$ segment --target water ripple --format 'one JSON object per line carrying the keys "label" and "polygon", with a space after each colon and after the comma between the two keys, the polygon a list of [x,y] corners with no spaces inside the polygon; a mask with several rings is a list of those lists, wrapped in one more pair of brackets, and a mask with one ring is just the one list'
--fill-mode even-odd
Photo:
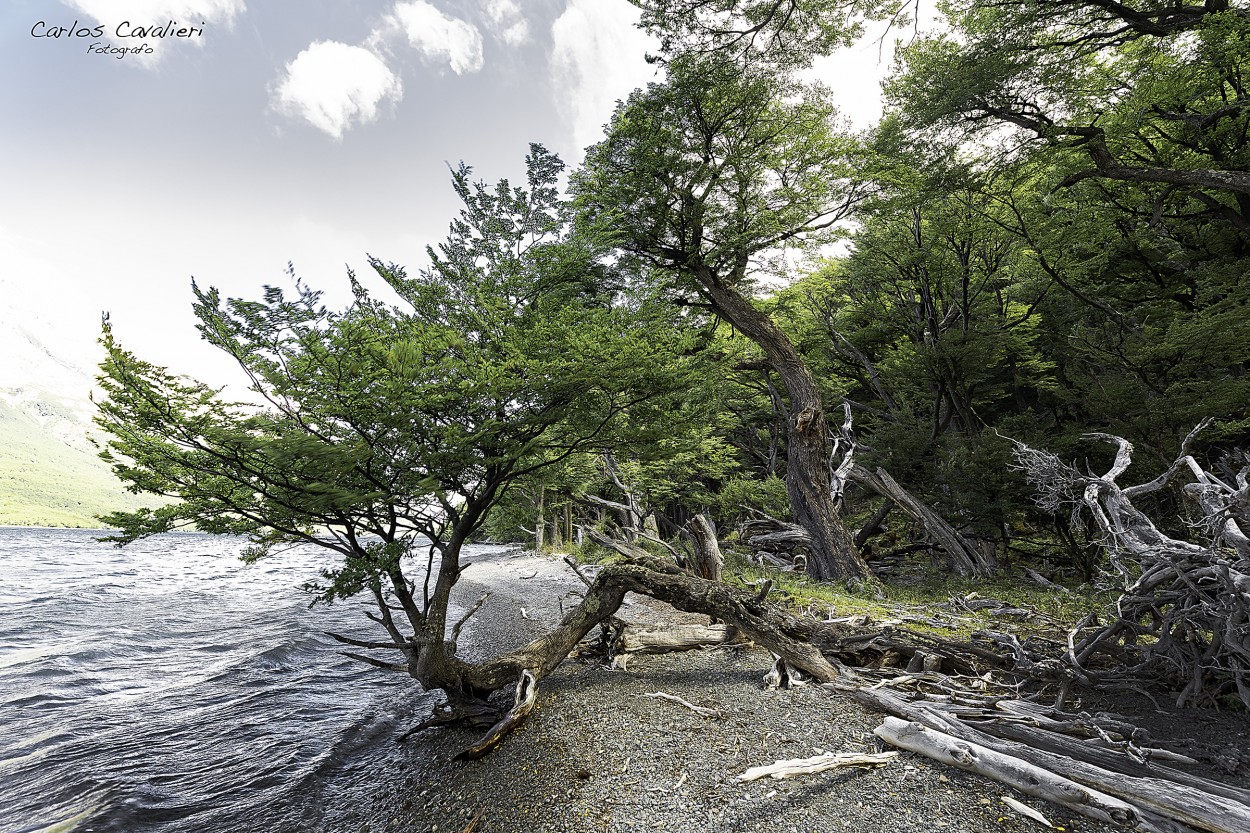
{"label": "water ripple", "polygon": [[312,609],[299,587],[325,565],[324,552],[292,550],[254,568],[239,563],[240,542],[193,534],[163,535],[121,550],[95,542],[90,531],[0,529],[0,565],[7,581],[0,599],[0,796],[0,833],[63,833],[74,830],[137,833],[239,833],[319,830],[316,797],[336,794],[335,773],[349,760],[380,760],[392,734],[426,699],[415,684],[400,675],[388,676],[344,660],[321,633],[327,629],[376,638],[355,603]]}

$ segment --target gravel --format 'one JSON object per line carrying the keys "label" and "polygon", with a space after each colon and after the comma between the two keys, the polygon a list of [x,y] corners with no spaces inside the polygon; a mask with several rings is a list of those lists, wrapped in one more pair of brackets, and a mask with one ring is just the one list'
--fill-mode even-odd
{"label": "gravel", "polygon": [[[823,833],[827,831],[959,831],[1023,831],[1042,827],[1009,809],[1000,799],[1007,794],[1041,811],[1055,826],[1070,831],[1116,831],[984,779],[907,754],[876,770],[852,769],[795,778],[738,783],[734,778],[750,767],[827,752],[874,752],[884,748],[871,733],[881,720],[843,696],[815,686],[768,692],[762,683],[771,655],[751,646],[632,658],[628,672],[610,671],[593,664],[569,661],[542,682],[538,708],[499,749],[481,761],[461,763],[450,759],[479,736],[469,729],[445,728],[427,731],[396,746],[384,776],[348,808],[337,808],[335,832],[460,833],[480,810],[478,833],[541,833],[598,831]],[[493,595],[466,628],[461,653],[476,656],[522,644],[558,618],[581,583],[564,564],[553,558],[500,551],[477,561],[464,576],[455,601],[464,610],[489,588]],[[631,598],[620,614],[629,621],[699,621],[651,601]],[[720,718],[703,718],[677,703],[641,695],[662,691],[723,712]]]}

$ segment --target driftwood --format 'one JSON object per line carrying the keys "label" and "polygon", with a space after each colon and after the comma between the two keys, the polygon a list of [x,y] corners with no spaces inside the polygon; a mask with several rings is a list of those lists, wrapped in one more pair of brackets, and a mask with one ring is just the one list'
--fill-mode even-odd
{"label": "driftwood", "polygon": [[[848,691],[852,699],[893,716],[878,734],[893,744],[892,737],[910,743],[922,733],[913,728],[901,733],[900,726],[925,728],[931,740],[901,746],[948,762],[1031,791],[1000,775],[1011,772],[1013,778],[1023,771],[1015,767],[1019,762],[1131,806],[1133,817],[1116,821],[1152,833],[1176,833],[1199,830],[1215,833],[1243,833],[1250,828],[1250,793],[1155,764],[1138,774],[1125,774],[1132,761],[1128,758],[1112,767],[1099,765],[1107,762],[1107,749],[1098,747],[1082,748],[1081,744],[1066,744],[1061,754],[1046,750],[1036,734],[1030,732],[1024,744],[995,736],[1020,730],[1010,720],[986,719],[986,709],[930,701],[908,701],[895,694],[878,689]],[[1110,804],[1079,802],[1070,804],[1057,801],[1078,811],[1091,805],[1104,812]],[[980,769],[968,765],[978,760],[994,762]],[[1000,755],[1012,759],[1010,766],[995,756]],[[987,759],[981,748],[996,755]],[[1058,796],[1071,793],[1065,786]],[[973,752],[959,751],[975,745]],[[1103,815],[1085,813],[1100,819]]]}
{"label": "driftwood", "polygon": [[1028,794],[1045,799],[1092,818],[1127,826],[1136,824],[1139,815],[1133,806],[1114,797],[1086,787],[1022,760],[938,731],[917,723],[888,716],[874,733],[887,743],[1012,786]]}
{"label": "driftwood", "polygon": [[613,653],[642,654],[659,654],[720,645],[732,640],[736,634],[732,627],[725,625],[670,624],[662,625],[645,625],[627,624],[619,633],[613,643]]}
{"label": "driftwood", "polygon": [[767,777],[782,779],[793,776],[815,774],[834,769],[848,767],[878,767],[883,766],[897,758],[898,752],[885,752],[883,753],[829,753],[802,759],[779,760],[772,764],[750,768],[735,778],[739,782],[748,782]]}
{"label": "driftwood", "polygon": [[[1112,566],[1123,576],[1123,590],[1110,623],[1075,634],[1066,658],[1073,667],[1096,682],[1108,685],[1150,678],[1178,687],[1177,705],[1197,704],[1231,694],[1250,708],[1250,571],[1250,467],[1242,468],[1228,483],[1200,466],[1188,450],[1198,434],[1211,423],[1208,419],[1195,428],[1183,442],[1177,459],[1167,471],[1147,483],[1122,488],[1116,481],[1132,464],[1132,444],[1121,438],[1103,434],[1088,435],[1116,446],[1116,459],[1103,476],[1085,475],[1046,452],[1015,442],[1016,465],[1039,491],[1038,505],[1054,514],[1067,507],[1092,517]],[[1196,543],[1167,536],[1132,501],[1163,488],[1184,473],[1193,480],[1182,489],[1203,514],[1204,541]],[[1112,670],[1090,670],[1095,656],[1115,664]]]}
{"label": "driftwood", "polygon": [[1003,796],[999,799],[1015,812],[1031,819],[1052,829],[1054,826],[1044,815],[1035,809],[1009,796]]}
{"label": "driftwood", "polygon": [[696,705],[678,696],[662,692],[645,693],[639,696],[664,700],[678,704],[705,718],[718,718],[723,716],[722,710],[715,708],[704,707]]}
{"label": "driftwood", "polygon": [[621,622],[610,638],[608,652],[615,670],[626,670],[631,656],[668,653],[722,645],[733,640],[737,634],[732,627],[725,625],[672,624],[662,625],[641,625]]}

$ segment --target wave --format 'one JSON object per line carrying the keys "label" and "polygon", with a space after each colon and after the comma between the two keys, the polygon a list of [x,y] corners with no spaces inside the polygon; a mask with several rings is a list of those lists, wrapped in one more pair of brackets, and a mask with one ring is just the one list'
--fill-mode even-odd
{"label": "wave", "polygon": [[37,599],[40,605],[4,613],[3,641],[11,647],[0,658],[0,829],[4,833],[47,833],[77,829],[134,833],[249,833],[254,830],[279,833],[322,829],[316,815],[328,811],[322,798],[350,788],[364,772],[383,772],[394,749],[387,736],[428,707],[426,695],[407,677],[386,675],[342,658],[324,630],[359,634],[367,624],[351,604],[309,609],[301,587],[325,562],[320,552],[289,553],[256,571],[237,562],[238,543],[196,534],[151,540],[121,552],[77,531],[24,530],[0,530],[0,554],[6,569],[6,598]]}

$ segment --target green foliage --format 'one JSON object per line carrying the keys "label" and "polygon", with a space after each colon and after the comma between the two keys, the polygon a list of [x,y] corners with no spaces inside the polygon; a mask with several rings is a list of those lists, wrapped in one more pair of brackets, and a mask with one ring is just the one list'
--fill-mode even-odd
{"label": "green foliage", "polygon": [[[570,233],[566,206],[555,187],[563,165],[542,147],[531,147],[526,187],[473,183],[466,165],[453,172],[453,184],[465,206],[428,268],[412,278],[400,267],[373,259],[372,266],[409,306],[400,310],[380,303],[352,276],[355,301],[342,312],[322,307],[319,294],[297,282],[295,296],[269,286],[260,300],[223,300],[215,290],[194,289],[204,338],[236,359],[262,404],[225,402],[216,390],[178,377],[123,350],[106,326],[99,423],[111,436],[104,456],[132,489],[178,499],[161,509],[108,515],[119,543],[190,524],[207,532],[249,535],[253,559],[282,544],[300,541],[321,544],[347,557],[320,590],[326,599],[356,593],[379,575],[397,575],[400,561],[421,539],[454,554],[509,485],[584,449],[612,442],[626,415],[683,386],[671,372],[688,346],[684,333],[670,325],[669,310],[640,295],[623,300],[593,290],[584,279],[599,270],[597,241]],[[646,357],[671,356],[662,375]]]}
{"label": "green foliage", "polygon": [[796,67],[807,66],[816,56],[828,54],[840,46],[849,46],[860,32],[862,18],[895,17],[896,22],[906,23],[895,4],[874,2],[870,0],[775,0],[630,0],[642,10],[640,25],[661,40],[661,59],[687,54],[714,53],[726,58]]}
{"label": "green foliage", "polygon": [[1180,438],[1205,415],[1220,419],[1208,455],[1246,441],[1250,392],[1244,321],[1250,209],[1244,75],[1250,19],[1243,8],[1095,4],[1081,0],[993,3],[965,0],[946,5],[951,30],[919,38],[904,51],[886,91],[892,108],[873,138],[880,192],[860,207],[852,251],[780,299],[786,323],[831,395],[845,394],[858,406],[857,427],[876,460],[956,521],[986,534],[1042,524],[1019,481],[1006,472],[1007,455],[995,432],[1074,451],[1081,433],[1099,429],[1127,436],[1160,462],[1170,462]]}
{"label": "green foliage", "polygon": [[775,518],[785,518],[789,512],[789,501],[784,481],[775,475],[759,479],[744,477],[735,477],[725,482],[714,498],[712,505],[714,516],[723,522],[741,522],[746,520],[754,509]]}
{"label": "green foliage", "polygon": [[715,280],[746,289],[752,272],[766,265],[757,258],[783,246],[814,251],[836,239],[835,224],[858,193],[852,180],[858,144],[835,130],[835,112],[826,90],[771,69],[739,66],[716,57],[683,56],[670,64],[666,81],[634,92],[614,115],[607,138],[589,150],[585,167],[575,178],[574,192],[587,221],[612,230],[616,246],[676,279],[678,290],[690,291],[689,281]]}

